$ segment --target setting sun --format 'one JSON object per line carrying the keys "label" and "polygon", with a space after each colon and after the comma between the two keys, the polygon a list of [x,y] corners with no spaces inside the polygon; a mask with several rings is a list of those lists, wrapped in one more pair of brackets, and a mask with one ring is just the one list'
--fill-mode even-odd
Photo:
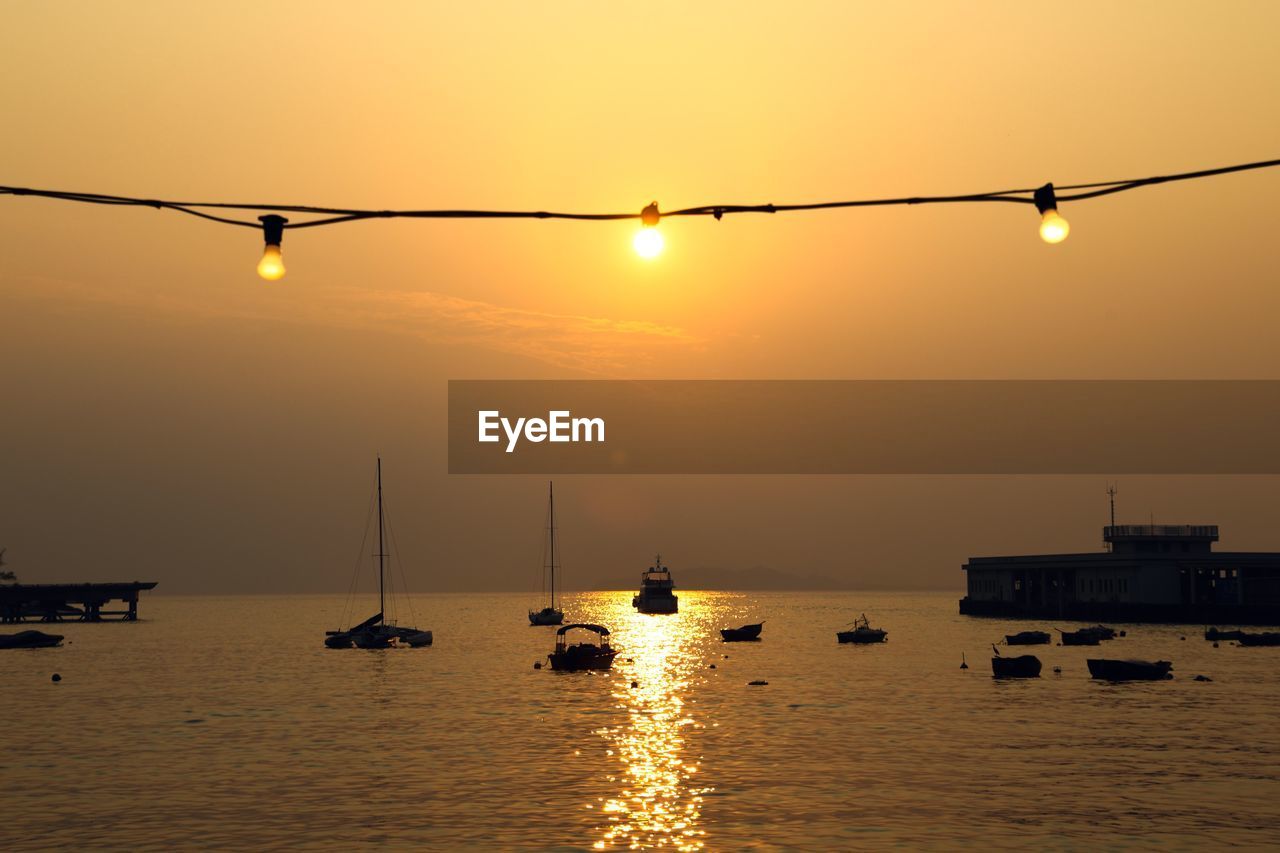
{"label": "setting sun", "polygon": [[655,258],[664,250],[664,239],[658,229],[651,227],[646,227],[637,232],[633,240],[633,246],[638,255],[647,260]]}

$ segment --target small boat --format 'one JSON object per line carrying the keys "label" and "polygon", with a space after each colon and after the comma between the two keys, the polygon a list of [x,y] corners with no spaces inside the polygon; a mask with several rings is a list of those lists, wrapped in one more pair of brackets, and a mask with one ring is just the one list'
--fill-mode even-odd
{"label": "small boat", "polygon": [[[552,671],[610,670],[617,653],[609,644],[610,629],[599,625],[583,623],[575,623],[560,627],[556,633],[556,644],[554,652],[548,655]],[[566,636],[568,631],[580,629],[594,633],[599,637],[598,644],[587,642],[568,644]]]}
{"label": "small boat", "polygon": [[1042,665],[1040,660],[1035,655],[1024,655],[1013,657],[1002,657],[997,647],[993,645],[992,669],[994,678],[1036,678],[1040,676]]}
{"label": "small boat", "polygon": [[1120,660],[1107,659],[1087,659],[1087,665],[1092,678],[1113,681],[1148,680],[1161,680],[1172,679],[1172,663],[1168,661]]}
{"label": "small boat", "polygon": [[378,531],[378,574],[379,612],[349,629],[326,631],[324,645],[331,649],[384,649],[400,647],[423,647],[432,645],[433,636],[431,631],[424,631],[414,627],[401,626],[385,620],[387,592],[385,562],[389,555],[385,548],[387,527],[384,514],[381,463],[379,456],[376,468],[377,517]]}
{"label": "small boat", "polygon": [[837,632],[838,643],[868,644],[884,642],[887,637],[887,631],[870,627],[869,621],[864,613],[852,623],[854,629]]}
{"label": "small boat", "polygon": [[1251,633],[1240,631],[1237,640],[1241,646],[1259,647],[1264,646],[1280,646],[1280,633],[1272,632]]}
{"label": "small boat", "polygon": [[763,623],[745,625],[738,628],[721,629],[720,632],[724,642],[733,642],[754,641],[759,640],[763,625]]}
{"label": "small boat", "polygon": [[1090,629],[1086,628],[1075,631],[1065,631],[1058,629],[1061,634],[1061,644],[1064,646],[1094,646],[1099,645],[1101,639],[1098,634],[1094,632]]}
{"label": "small boat", "polygon": [[1039,631],[1024,631],[1011,635],[1006,635],[1005,640],[1008,645],[1033,645],[1048,644],[1051,638],[1047,632]]}
{"label": "small boat", "polygon": [[548,605],[537,611],[530,610],[528,616],[531,626],[541,626],[562,625],[564,617],[563,612],[556,607],[556,582],[557,558],[553,484],[549,482],[549,492],[547,526],[548,538],[544,554],[543,579],[545,584],[549,573]]}
{"label": "small boat", "polygon": [[655,559],[655,564],[642,574],[642,582],[640,590],[633,598],[632,604],[639,612],[649,614],[672,614],[678,612],[678,597],[673,593],[674,585],[668,568],[663,567],[659,554]]}
{"label": "small boat", "polygon": [[0,649],[24,649],[47,648],[59,646],[63,639],[63,635],[49,634],[36,630],[26,630],[13,634],[0,634]]}
{"label": "small boat", "polygon": [[1086,632],[1093,633],[1102,641],[1115,639],[1117,633],[1115,629],[1099,624],[1079,630]]}
{"label": "small boat", "polygon": [[1215,627],[1209,627],[1204,633],[1204,639],[1208,641],[1218,641],[1239,640],[1246,632],[1239,630],[1221,630]]}

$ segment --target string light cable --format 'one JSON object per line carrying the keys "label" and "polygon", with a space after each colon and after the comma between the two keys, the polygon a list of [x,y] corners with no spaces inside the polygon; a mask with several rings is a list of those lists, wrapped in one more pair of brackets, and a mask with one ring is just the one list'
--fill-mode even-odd
{"label": "string light cable", "polygon": [[[21,196],[89,204],[145,207],[182,213],[220,224],[261,230],[265,246],[257,271],[262,278],[275,281],[285,276],[282,247],[284,231],[375,219],[541,219],[588,221],[614,221],[639,220],[641,226],[632,243],[641,257],[654,258],[662,251],[664,241],[657,228],[663,218],[709,216],[719,220],[728,215],[756,213],[770,214],[883,206],[998,202],[1034,205],[1041,216],[1040,237],[1049,244],[1061,243],[1069,234],[1070,226],[1057,210],[1060,203],[1087,200],[1150,186],[1280,166],[1278,159],[1158,176],[1057,186],[1050,182],[1039,187],[955,195],[914,196],[791,204],[708,204],[661,212],[656,201],[644,206],[640,212],[600,213],[466,209],[379,210],[303,205],[175,201],[0,185],[0,195]],[[234,211],[258,214],[256,220],[234,218]],[[282,214],[308,217],[291,221]]]}

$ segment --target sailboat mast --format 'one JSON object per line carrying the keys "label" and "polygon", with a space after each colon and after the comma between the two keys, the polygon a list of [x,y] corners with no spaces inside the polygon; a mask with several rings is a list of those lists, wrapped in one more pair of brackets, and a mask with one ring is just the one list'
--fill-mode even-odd
{"label": "sailboat mast", "polygon": [[382,494],[381,458],[377,456],[377,492],[379,528],[378,532],[379,542],[379,610],[383,617],[382,621],[385,622],[384,561],[385,557],[384,536],[384,522]]}
{"label": "sailboat mast", "polygon": [[556,559],[554,500],[553,482],[549,481],[549,504],[550,526],[550,606],[553,610],[555,606],[555,581]]}

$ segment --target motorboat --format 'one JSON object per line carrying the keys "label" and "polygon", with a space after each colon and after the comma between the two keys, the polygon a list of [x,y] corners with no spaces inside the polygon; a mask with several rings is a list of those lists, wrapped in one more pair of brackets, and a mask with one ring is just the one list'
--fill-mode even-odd
{"label": "motorboat", "polygon": [[1239,630],[1221,630],[1215,627],[1210,627],[1204,631],[1204,639],[1208,641],[1238,641],[1246,632]]}
{"label": "motorboat", "polygon": [[1172,679],[1172,663],[1168,661],[1159,661],[1099,659],[1087,659],[1087,665],[1092,678],[1113,681],[1148,680],[1163,680]]}
{"label": "motorboat", "polygon": [[649,567],[642,575],[641,589],[633,598],[632,606],[642,613],[651,614],[672,614],[678,612],[678,598],[674,593],[674,585],[668,568],[662,565],[660,555],[658,555],[653,566]]}
{"label": "motorboat", "polygon": [[1016,634],[1006,635],[1005,640],[1008,645],[1033,645],[1048,644],[1051,638],[1049,633],[1041,631],[1029,630],[1031,631],[1023,631]]}
{"label": "motorboat", "polygon": [[[574,623],[560,627],[557,631],[555,650],[548,657],[553,671],[610,670],[617,653],[609,644],[610,629],[600,625],[584,623]],[[589,642],[567,643],[567,632],[578,629],[596,634],[598,639],[596,643]]]}
{"label": "motorboat", "polygon": [[724,642],[733,642],[754,641],[759,640],[763,625],[763,623],[745,625],[738,628],[729,628],[720,630],[721,635]]}
{"label": "motorboat", "polygon": [[864,613],[852,623],[853,629],[837,632],[838,643],[868,644],[884,642],[887,637],[887,631],[870,627],[868,618]]}

